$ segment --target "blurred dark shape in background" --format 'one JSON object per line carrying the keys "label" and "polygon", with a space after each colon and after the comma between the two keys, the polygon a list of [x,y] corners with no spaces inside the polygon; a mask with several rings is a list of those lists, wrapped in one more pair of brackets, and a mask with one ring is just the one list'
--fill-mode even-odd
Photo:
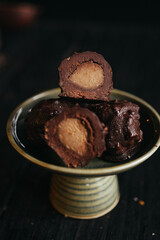
{"label": "blurred dark shape in background", "polygon": [[159,21],[159,3],[154,4],[150,4],[146,1],[136,1],[123,4],[121,1],[106,1],[102,2],[92,1],[93,2],[87,1],[84,2],[80,1],[76,2],[72,1],[64,1],[42,0],[34,0],[24,1],[18,0],[15,2],[11,0],[4,1],[0,1],[0,25],[4,27],[12,27],[19,28],[26,27],[30,26],[36,22],[39,16],[42,18],[63,19],[74,20],[79,20],[83,21],[87,20],[91,21],[116,22],[144,22],[157,24]]}
{"label": "blurred dark shape in background", "polygon": [[4,28],[4,27],[11,28],[18,28],[16,29],[28,27],[34,24],[38,19],[39,15],[41,11],[40,6],[31,3],[25,2],[21,3],[15,2],[17,3],[6,1],[8,2],[1,2],[0,5],[0,26]]}

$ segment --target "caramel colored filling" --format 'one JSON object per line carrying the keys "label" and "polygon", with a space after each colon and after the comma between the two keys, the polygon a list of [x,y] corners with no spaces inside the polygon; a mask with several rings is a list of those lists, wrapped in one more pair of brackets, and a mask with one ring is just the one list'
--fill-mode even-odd
{"label": "caramel colored filling", "polygon": [[73,118],[68,118],[61,121],[58,126],[58,135],[60,140],[65,147],[72,150],[77,153],[81,156],[84,156],[86,152],[87,148],[86,150],[87,134],[88,136],[86,128],[83,126],[79,119]]}
{"label": "caramel colored filling", "polygon": [[80,64],[77,68],[71,75],[69,78],[70,81],[75,84],[86,89],[94,89],[103,84],[104,80],[104,75],[102,67],[99,65],[90,61],[88,62],[87,62]]}

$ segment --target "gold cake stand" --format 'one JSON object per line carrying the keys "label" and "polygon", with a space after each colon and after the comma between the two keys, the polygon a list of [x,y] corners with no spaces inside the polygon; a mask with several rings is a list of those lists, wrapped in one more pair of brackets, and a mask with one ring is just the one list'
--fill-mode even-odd
{"label": "gold cake stand", "polygon": [[113,209],[117,204],[120,198],[117,174],[128,170],[140,164],[149,158],[158,148],[160,144],[160,117],[153,107],[143,100],[131,94],[120,90],[114,89],[111,94],[111,99],[126,99],[136,103],[140,106],[141,112],[141,126],[144,133],[144,140],[142,144],[140,152],[131,159],[120,163],[112,163],[106,162],[101,159],[94,159],[85,168],[69,168],[63,165],[60,159],[53,153],[53,155],[49,155],[46,153],[37,151],[33,146],[31,146],[27,139],[24,128],[24,121],[27,114],[33,106],[42,100],[46,99],[57,98],[61,89],[57,88],[43,92],[32,97],[20,104],[11,114],[7,123],[7,134],[10,142],[15,149],[24,157],[34,163],[46,169],[53,171],[53,175],[52,177],[49,197],[52,205],[61,213],[66,216],[82,219],[88,219],[100,217]]}

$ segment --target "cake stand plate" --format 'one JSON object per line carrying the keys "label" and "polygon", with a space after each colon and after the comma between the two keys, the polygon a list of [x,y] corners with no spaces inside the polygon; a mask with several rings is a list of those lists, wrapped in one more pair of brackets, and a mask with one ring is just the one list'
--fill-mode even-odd
{"label": "cake stand plate", "polygon": [[153,107],[143,100],[129,93],[117,89],[113,89],[111,95],[111,99],[126,99],[136,103],[140,106],[141,122],[141,127],[144,134],[144,138],[139,153],[137,154],[127,161],[114,163],[108,162],[101,159],[94,159],[86,166],[82,168],[69,168],[63,164],[60,158],[53,152],[52,154],[47,152],[41,151],[30,144],[27,138],[24,127],[24,122],[27,114],[32,108],[35,105],[42,100],[46,99],[57,98],[60,91],[59,87],[38,94],[28,99],[19,105],[11,114],[7,123],[7,133],[9,140],[12,145],[23,157],[40,166],[53,172],[53,175],[51,180],[50,193],[49,195],[50,201],[54,208],[64,215],[75,218],[84,219],[97,218],[111,211],[117,204],[120,198],[117,174],[128,170],[140,164],[149,158],[158,148],[160,144],[160,116]]}

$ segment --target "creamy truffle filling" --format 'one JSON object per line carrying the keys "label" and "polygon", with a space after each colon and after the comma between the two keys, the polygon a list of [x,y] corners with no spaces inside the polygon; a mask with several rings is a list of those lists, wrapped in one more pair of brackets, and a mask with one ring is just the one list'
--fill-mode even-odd
{"label": "creamy truffle filling", "polygon": [[86,152],[87,148],[86,146],[88,133],[87,132],[86,128],[84,127],[79,119],[73,118],[68,118],[61,121],[58,126],[58,133],[59,139],[64,146],[68,149],[70,149],[77,153],[81,156],[84,156]]}
{"label": "creamy truffle filling", "polygon": [[83,88],[88,89],[94,89],[103,84],[104,80],[104,73],[102,67],[96,63],[93,63],[92,61],[88,61],[90,62],[87,62],[80,64],[74,72],[70,75],[69,80],[70,81],[75,84]]}

